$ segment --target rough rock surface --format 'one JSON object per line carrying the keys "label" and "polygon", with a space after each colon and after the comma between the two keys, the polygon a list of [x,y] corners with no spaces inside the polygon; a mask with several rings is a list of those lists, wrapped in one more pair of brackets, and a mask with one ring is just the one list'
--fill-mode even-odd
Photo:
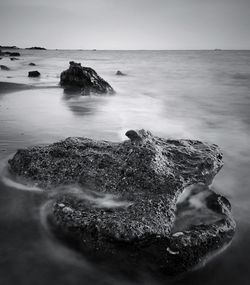
{"label": "rough rock surface", "polygon": [[70,64],[69,69],[66,70],[61,73],[60,78],[60,85],[67,89],[72,89],[72,88],[81,90],[82,94],[87,95],[91,93],[96,93],[100,94],[109,93],[111,94],[115,92],[114,91],[112,87],[93,70],[92,68],[88,67],[83,67],[82,68],[81,63],[77,63],[72,61],[68,64]]}
{"label": "rough rock surface", "polygon": [[142,130],[138,131],[131,130],[126,133],[130,140],[119,143],[115,143],[104,141],[96,141],[85,138],[69,138],[65,140],[51,145],[34,147],[17,151],[14,157],[9,162],[11,171],[17,175],[32,180],[39,186],[49,190],[61,186],[61,195],[55,199],[50,217],[50,221],[57,235],[74,242],[91,259],[105,259],[105,263],[110,263],[137,266],[141,264],[153,269],[157,268],[168,274],[180,273],[196,265],[211,251],[219,248],[226,244],[233,236],[235,225],[230,213],[230,204],[226,199],[212,192],[211,198],[205,200],[207,207],[219,214],[219,218],[210,224],[196,225],[181,232],[174,232],[175,226],[177,201],[186,186],[199,183],[210,184],[214,177],[223,165],[221,153],[217,146],[197,141],[185,140],[168,140],[153,136],[150,132]]}
{"label": "rough rock surface", "polygon": [[31,71],[29,72],[28,73],[28,77],[39,77],[40,76],[40,72],[36,71]]}

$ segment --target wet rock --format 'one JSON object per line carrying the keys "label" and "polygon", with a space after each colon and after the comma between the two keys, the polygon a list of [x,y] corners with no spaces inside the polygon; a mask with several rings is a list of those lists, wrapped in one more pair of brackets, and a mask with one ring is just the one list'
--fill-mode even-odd
{"label": "wet rock", "polygon": [[10,68],[4,65],[0,65],[1,70],[5,70],[6,71],[10,70]]}
{"label": "wet rock", "polygon": [[20,60],[18,58],[12,57],[10,59],[11,61]]}
{"label": "wet rock", "polygon": [[116,72],[117,77],[118,76],[124,76],[127,75],[119,70]]}
{"label": "wet rock", "polygon": [[109,93],[111,94],[115,92],[114,91],[112,87],[93,70],[92,68],[88,67],[82,67],[80,63],[76,63],[72,61],[70,63],[69,69],[66,70],[61,73],[60,78],[60,85],[65,88],[68,89],[77,89],[81,90],[82,94],[87,95],[91,93],[96,93],[100,94]]}
{"label": "wet rock", "polygon": [[39,77],[40,76],[40,72],[36,71],[31,71],[28,73],[28,77]]}
{"label": "wet rock", "polygon": [[36,64],[31,62],[30,64],[29,62],[29,66],[36,66]]}
{"label": "wet rock", "polygon": [[130,140],[119,143],[92,140],[87,138],[69,138],[60,142],[45,146],[39,146],[18,150],[14,157],[9,161],[10,169],[14,174],[30,180],[49,191],[56,187],[60,187],[61,195],[54,200],[49,219],[51,226],[58,237],[74,243],[88,258],[111,265],[118,264],[138,269],[140,266],[162,271],[167,274],[176,274],[187,270],[196,265],[208,254],[212,251],[220,248],[230,241],[234,233],[235,225],[230,212],[229,202],[223,197],[211,192],[214,198],[204,199],[206,207],[219,216],[210,222],[201,224],[195,223],[190,227],[185,227],[178,217],[182,207],[187,213],[188,203],[180,205],[178,199],[186,187],[200,182],[208,186],[223,165],[221,152],[217,146],[192,140],[168,140],[153,136],[150,132],[143,130],[136,131],[131,130],[126,133]]}

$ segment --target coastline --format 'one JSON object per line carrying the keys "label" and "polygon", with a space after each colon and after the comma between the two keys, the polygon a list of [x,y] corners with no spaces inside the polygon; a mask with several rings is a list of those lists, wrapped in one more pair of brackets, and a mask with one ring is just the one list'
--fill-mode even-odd
{"label": "coastline", "polygon": [[21,91],[27,90],[38,89],[45,89],[58,88],[62,88],[58,85],[52,86],[39,86],[31,85],[27,84],[17,83],[8,82],[0,81],[0,95],[1,95],[9,93]]}
{"label": "coastline", "polygon": [[26,90],[36,88],[36,87],[31,85],[18,83],[6,82],[0,81],[0,94],[4,94],[19,91]]}

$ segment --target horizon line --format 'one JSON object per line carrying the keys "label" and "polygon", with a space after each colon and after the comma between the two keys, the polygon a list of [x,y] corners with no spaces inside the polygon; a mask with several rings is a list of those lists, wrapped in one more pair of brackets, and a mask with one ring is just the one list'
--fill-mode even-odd
{"label": "horizon line", "polygon": [[[42,48],[45,50],[62,50],[81,51],[249,51],[250,47],[248,48],[225,48],[227,49],[219,48],[199,48],[201,49],[193,48],[181,48],[161,49],[142,49],[144,48],[136,49],[117,49],[111,48],[111,49],[85,48],[49,48],[37,46],[35,47]],[[14,49],[19,49],[36,50],[36,49],[31,49],[30,47],[20,47],[13,45],[0,45],[0,48],[5,49],[9,49],[13,48]],[[37,49],[37,50],[40,50],[41,49]]]}

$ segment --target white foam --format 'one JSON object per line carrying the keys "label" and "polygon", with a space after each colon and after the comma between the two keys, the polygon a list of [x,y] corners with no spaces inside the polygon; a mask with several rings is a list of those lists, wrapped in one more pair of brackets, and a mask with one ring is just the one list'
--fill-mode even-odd
{"label": "white foam", "polygon": [[44,191],[42,189],[36,186],[31,185],[31,186],[20,183],[13,180],[5,176],[6,177],[2,177],[2,181],[6,186],[20,190],[27,191],[40,192]]}

